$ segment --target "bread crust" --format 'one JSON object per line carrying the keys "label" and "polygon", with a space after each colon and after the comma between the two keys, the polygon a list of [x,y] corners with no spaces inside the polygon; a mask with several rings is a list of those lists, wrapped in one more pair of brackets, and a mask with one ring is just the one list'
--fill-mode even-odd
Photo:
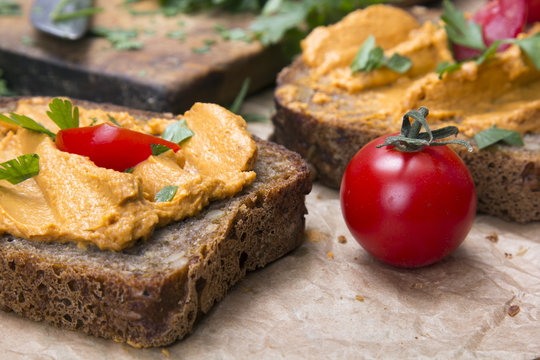
{"label": "bread crust", "polygon": [[[399,129],[391,127],[391,119],[381,119],[378,126],[365,126],[362,122],[362,114],[359,108],[356,120],[338,118],[331,110],[322,113],[318,107],[316,112],[308,110],[320,106],[310,101],[316,91],[305,86],[302,80],[310,70],[299,57],[288,67],[282,70],[278,77],[275,98],[276,112],[273,117],[274,131],[271,139],[302,155],[314,169],[314,173],[320,182],[332,188],[339,189],[343,174],[350,160],[359,149],[373,139]],[[462,137],[473,145],[475,149],[471,154],[459,147],[454,147],[469,168],[477,187],[478,211],[512,221],[523,223],[540,220],[540,134],[525,135],[525,147],[498,145],[493,146],[488,149],[478,150],[473,139]],[[300,90],[293,95],[280,90],[290,85],[296,85]],[[336,92],[334,98],[342,98],[347,95]]]}
{"label": "bread crust", "polygon": [[[81,330],[86,333],[139,347],[165,346],[191,333],[198,319],[226,294],[227,290],[249,271],[264,266],[291,251],[301,243],[305,224],[305,196],[311,189],[311,182],[307,165],[299,156],[279,145],[256,139],[259,149],[255,170],[257,174],[256,180],[235,197],[213,203],[197,216],[170,225],[156,231],[148,241],[137,243],[134,247],[120,252],[102,251],[93,247],[82,249],[73,244],[47,243],[34,242],[5,234],[0,237],[0,307],[6,311],[13,311],[29,319],[46,322],[62,328]],[[158,114],[108,105],[95,104],[84,101],[74,101],[75,105],[127,111],[138,119],[148,119]],[[7,111],[15,106],[16,98],[0,99],[0,111]]]}

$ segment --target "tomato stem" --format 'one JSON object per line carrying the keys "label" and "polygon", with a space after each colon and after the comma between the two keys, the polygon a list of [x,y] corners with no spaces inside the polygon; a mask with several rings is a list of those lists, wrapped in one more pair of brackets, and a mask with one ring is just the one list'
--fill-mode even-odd
{"label": "tomato stem", "polygon": [[[385,146],[394,146],[397,150],[405,152],[416,152],[420,151],[426,146],[438,146],[450,144],[458,144],[467,147],[468,151],[472,152],[473,148],[469,143],[461,139],[447,140],[441,140],[452,135],[457,136],[459,131],[457,127],[453,126],[449,126],[432,131],[429,126],[426,119],[430,111],[425,107],[421,107],[417,110],[411,110],[404,115],[400,135],[387,137],[383,144],[377,146],[377,148]],[[421,133],[422,126],[426,131]],[[411,117],[413,120],[412,125],[411,123]]]}

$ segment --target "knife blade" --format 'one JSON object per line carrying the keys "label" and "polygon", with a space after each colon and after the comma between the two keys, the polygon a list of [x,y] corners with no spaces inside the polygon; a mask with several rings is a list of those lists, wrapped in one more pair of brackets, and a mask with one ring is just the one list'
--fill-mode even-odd
{"label": "knife blade", "polygon": [[31,13],[31,23],[39,30],[52,35],[66,39],[76,40],[82,37],[88,29],[90,16],[80,16],[63,20],[54,20],[55,14],[70,14],[92,8],[93,0],[35,0]]}

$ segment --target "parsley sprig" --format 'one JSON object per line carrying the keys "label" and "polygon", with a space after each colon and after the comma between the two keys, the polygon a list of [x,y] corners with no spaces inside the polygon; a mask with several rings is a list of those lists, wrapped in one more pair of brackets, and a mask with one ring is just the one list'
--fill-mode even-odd
{"label": "parsley sprig", "polygon": [[49,104],[50,111],[46,111],[49,118],[54,121],[57,126],[61,129],[75,128],[79,127],[79,110],[77,106],[73,107],[72,103],[68,100],[63,100],[58,98],[54,98]]}
{"label": "parsley sprig", "polygon": [[54,139],[56,135],[54,133],[47,129],[40,123],[24,115],[17,114],[12,112],[9,117],[0,113],[0,121],[14,125],[17,125],[26,129],[46,134]]}
{"label": "parsley sprig", "polygon": [[411,60],[404,56],[394,53],[389,59],[385,56],[382,47],[378,46],[375,46],[375,39],[373,35],[370,35],[363,43],[350,66],[353,73],[360,72],[367,72],[378,69],[385,66],[394,71],[400,73],[404,73],[409,70],[412,65]]}
{"label": "parsley sprig", "polygon": [[[71,128],[79,126],[79,112],[78,107],[73,107],[72,103],[68,100],[63,100],[55,97],[49,104],[50,111],[46,111],[49,117],[59,128],[64,129]],[[32,131],[43,133],[55,139],[56,134],[46,128],[40,123],[24,115],[17,114],[12,112],[9,117],[3,114],[0,114],[0,121],[10,124],[19,126]]]}
{"label": "parsley sprig", "polygon": [[[450,42],[476,49],[484,51],[474,59],[479,66],[494,56],[501,45],[508,44],[515,44],[519,47],[521,51],[527,55],[537,69],[540,70],[540,32],[526,38],[518,39],[513,38],[494,41],[488,48],[485,44],[482,35],[482,28],[477,24],[472,21],[467,21],[461,11],[453,6],[448,0],[443,1],[444,11],[441,18],[445,23],[445,28]],[[442,62],[437,67],[436,71],[441,79],[443,74],[452,72],[460,69],[463,62],[447,63],[449,62]]]}
{"label": "parsley sprig", "polygon": [[453,43],[480,50],[485,50],[486,48],[483,38],[481,26],[475,22],[466,20],[464,14],[449,1],[445,0],[443,3],[443,13],[441,17],[445,24],[445,29],[449,38]]}
{"label": "parsley sprig", "polygon": [[39,156],[33,153],[31,154],[26,154],[2,163],[0,163],[0,180],[6,180],[13,184],[17,184],[23,181],[35,176],[39,174]]}

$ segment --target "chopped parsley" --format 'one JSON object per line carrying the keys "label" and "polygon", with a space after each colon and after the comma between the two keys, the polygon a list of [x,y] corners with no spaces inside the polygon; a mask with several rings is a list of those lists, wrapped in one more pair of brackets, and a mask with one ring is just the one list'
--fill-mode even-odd
{"label": "chopped parsley", "polygon": [[21,9],[19,3],[16,2],[12,0],[0,0],[0,16],[4,15],[5,16],[18,16],[22,14]]}
{"label": "chopped parsley", "polygon": [[169,150],[172,150],[169,147],[161,144],[156,144],[152,143],[151,146],[151,151],[153,156],[157,156]]}
{"label": "chopped parsley", "polygon": [[520,133],[516,131],[498,128],[494,126],[494,127],[485,130],[478,133],[474,135],[474,139],[476,142],[479,149],[483,149],[494,144],[499,142],[503,142],[509,145],[523,146],[524,144]]}
{"label": "chopped parsley", "polygon": [[363,43],[350,66],[353,73],[360,72],[367,72],[378,69],[385,66],[394,71],[400,73],[404,73],[409,70],[412,65],[411,60],[396,53],[389,58],[385,56],[382,47],[378,46],[375,46],[375,39],[373,35],[370,35]]}
{"label": "chopped parsley", "polygon": [[171,124],[167,126],[161,136],[162,139],[178,144],[190,138],[194,135],[193,131],[188,127],[186,121],[182,119]]}
{"label": "chopped parsley", "polygon": [[178,189],[178,186],[164,186],[155,196],[155,201],[158,202],[166,202],[171,201],[174,197]]}
{"label": "chopped parsley", "polygon": [[192,48],[192,51],[195,53],[202,54],[210,51],[212,46],[213,45],[217,42],[216,41],[211,39],[208,39],[204,41],[204,45],[200,47]]}
{"label": "chopped parsley", "polygon": [[92,28],[92,32],[94,35],[103,37],[107,39],[115,49],[120,50],[136,50],[141,49],[144,45],[143,41],[136,40],[139,34],[137,30],[133,29],[129,30],[119,29],[113,29],[105,27],[100,26]]}

